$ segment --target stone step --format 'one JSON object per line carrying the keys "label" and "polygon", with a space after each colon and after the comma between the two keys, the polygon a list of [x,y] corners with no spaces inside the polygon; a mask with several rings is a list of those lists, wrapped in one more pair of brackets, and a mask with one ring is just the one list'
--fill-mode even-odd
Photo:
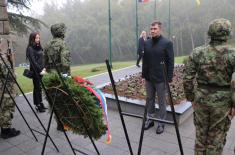
{"label": "stone step", "polygon": [[[131,113],[137,115],[141,115],[142,117],[144,113],[145,101],[143,100],[132,99],[124,97],[118,96],[122,111],[127,113]],[[177,123],[180,124],[181,124],[186,120],[192,115],[193,111],[192,107],[191,102],[181,101],[183,102],[179,104],[174,106],[176,117]],[[117,103],[117,102],[114,95],[110,94],[105,94],[105,95],[107,102],[108,109],[118,110]],[[166,120],[169,121],[173,122],[173,117],[171,109],[171,108],[168,104],[167,109],[167,116]],[[155,107],[156,113],[155,118],[157,118],[156,116],[159,110],[158,104],[156,104]]]}

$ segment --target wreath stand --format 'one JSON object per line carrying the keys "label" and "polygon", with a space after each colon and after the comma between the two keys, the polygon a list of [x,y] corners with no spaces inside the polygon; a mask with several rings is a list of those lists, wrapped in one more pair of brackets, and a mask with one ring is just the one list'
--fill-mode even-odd
{"label": "wreath stand", "polygon": [[[106,60],[106,64],[110,79],[114,93],[119,113],[124,131],[127,143],[128,143],[129,150],[131,155],[133,155],[133,154],[130,142],[127,131],[126,126],[124,121],[123,116],[129,116],[133,117],[142,118],[143,119],[142,124],[141,133],[139,143],[138,151],[138,155],[141,155],[141,151],[144,133],[144,125],[147,118],[147,106],[145,106],[144,111],[144,116],[128,113],[122,111],[121,106],[119,101],[117,92],[114,80],[111,69],[110,64],[108,60]],[[162,60],[161,64],[163,68],[164,81],[169,95],[171,108],[173,120],[173,121],[174,122],[161,119],[159,119],[151,117],[149,119],[151,120],[160,122],[168,124],[174,124],[177,136],[178,144],[180,149],[181,155],[184,155],[183,149],[182,145],[179,131],[178,126],[176,119],[175,111],[172,99],[170,88],[167,78],[165,62],[163,61]]]}
{"label": "wreath stand", "polygon": [[[52,105],[49,119],[46,131],[46,133],[44,141],[42,150],[41,155],[44,155],[46,145],[48,136],[50,139],[49,134],[50,129],[53,113],[54,113],[56,118],[61,126],[63,126],[63,125],[58,116],[59,116],[58,113],[54,107],[54,104],[56,100],[57,95],[57,91],[56,93],[53,97],[48,94],[48,91],[45,86],[41,79],[39,80],[47,98],[50,105]],[[68,87],[65,83],[60,71],[59,72],[59,68],[55,65],[55,61],[53,57],[51,55],[50,57],[54,66],[56,66],[56,68],[55,68],[60,80],[61,81],[63,86],[66,88],[66,92],[67,92],[69,97],[72,99],[73,99],[73,96],[70,94],[72,94],[68,88]],[[82,154],[88,155],[88,154],[81,151],[80,150],[73,147],[71,142],[67,134],[64,129],[63,127],[62,129],[68,143],[69,143],[71,150],[72,150],[74,155],[76,155],[76,151]],[[84,122],[83,118],[80,116],[83,116],[79,113],[78,113],[79,115],[82,119],[82,123],[88,136],[92,143],[94,148],[95,148],[97,154],[100,155],[100,154],[95,144],[93,138],[92,140],[91,134],[90,134],[86,125]],[[32,67],[34,71],[36,70],[36,69],[30,58],[29,59],[31,65],[32,63]],[[74,101],[73,104],[75,105]],[[39,76],[38,74],[37,76],[37,77]],[[36,73],[37,74],[37,72],[34,73]]]}
{"label": "wreath stand", "polygon": [[20,86],[11,70],[10,65],[9,67],[3,58],[2,53],[0,53],[0,58],[7,70],[7,75],[5,79],[6,79],[5,81],[3,80],[0,81],[3,85],[2,91],[3,89],[3,91],[1,95],[0,104],[1,106],[3,99],[5,91],[6,92],[8,93],[11,99],[15,105],[17,109],[22,117],[28,128],[36,141],[38,142],[38,140],[34,132],[36,132],[44,136],[48,136],[50,140],[54,146],[57,152],[59,152],[59,151],[58,147],[57,147],[49,134],[47,132],[47,135],[44,133],[30,127],[30,126],[20,109],[16,103],[14,98],[11,94],[9,89],[7,88],[7,84],[9,81],[10,83],[9,78],[13,79],[13,81],[19,89],[27,103],[32,111],[34,115],[37,119],[44,131],[45,132],[46,132],[46,128],[45,127],[30,103],[25,94]]}

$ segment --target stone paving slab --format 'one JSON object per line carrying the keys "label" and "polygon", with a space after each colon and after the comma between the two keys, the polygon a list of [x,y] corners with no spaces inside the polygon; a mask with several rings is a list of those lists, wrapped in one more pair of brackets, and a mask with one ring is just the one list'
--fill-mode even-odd
{"label": "stone paving slab", "polygon": [[[22,133],[20,136],[6,140],[0,139],[0,155],[40,155],[45,137],[37,133],[34,134],[38,137],[38,142],[36,142],[29,130],[26,126],[18,111],[16,110],[13,121],[13,127],[20,129]],[[173,125],[166,125],[164,134],[158,135],[157,136],[155,128],[151,128],[144,133],[144,136],[142,150],[142,155],[180,155],[175,129]],[[129,151],[118,112],[109,109],[108,113],[111,128],[112,138],[112,143],[108,145],[104,143],[106,137],[103,136],[97,141],[95,143],[101,155],[126,155],[130,154]],[[63,133],[56,130],[56,122],[53,120],[51,125],[50,134],[60,151],[58,153],[48,138],[47,142],[47,146],[45,150],[45,155],[73,155],[72,151],[67,142]],[[191,116],[179,126],[184,153],[186,155],[193,155],[194,142],[195,136],[195,129],[193,123],[193,117]],[[137,154],[141,129],[142,121],[141,119],[125,116],[124,118],[134,154]],[[76,148],[90,155],[95,155],[96,153],[94,148],[89,139],[82,136],[76,135],[71,132],[67,132],[74,148]],[[43,132],[43,130],[27,104],[21,96],[16,99],[17,104],[24,113],[25,117],[29,122],[31,126]],[[233,121],[227,137],[227,142],[224,151],[224,155],[233,155],[233,151],[235,144],[235,118]],[[124,70],[116,71],[115,76],[122,76],[128,73],[138,71],[138,67],[134,67]],[[37,113],[45,126],[47,126],[49,116],[49,112],[44,113]],[[100,76],[88,78],[97,84],[101,84],[101,79],[105,82],[109,81],[108,77],[105,78]],[[32,104],[32,94],[28,94],[27,96]],[[77,155],[82,153],[76,152]],[[98,78],[98,82],[94,80]]]}

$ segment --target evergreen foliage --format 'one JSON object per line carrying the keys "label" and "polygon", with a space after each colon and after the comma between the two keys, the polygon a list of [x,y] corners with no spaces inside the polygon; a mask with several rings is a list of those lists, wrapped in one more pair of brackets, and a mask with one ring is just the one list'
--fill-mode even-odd
{"label": "evergreen foliage", "polygon": [[[59,116],[58,116],[64,126],[66,126],[75,133],[87,137],[88,135],[85,130],[82,120],[82,118],[89,132],[94,139],[99,139],[102,135],[106,133],[107,128],[103,121],[103,112],[98,100],[96,99],[94,95],[85,88],[77,84],[73,79],[69,78],[63,78],[69,90],[72,94],[72,99],[69,97],[67,89],[64,87],[57,74],[52,73],[44,76],[43,81],[47,89],[49,94],[52,99],[52,101],[55,100],[54,107],[57,112]],[[56,98],[54,99],[55,94]],[[49,106],[52,107],[52,105]]]}
{"label": "evergreen foliage", "polygon": [[35,18],[23,15],[22,11],[29,10],[30,2],[33,0],[8,0],[7,3],[10,8],[15,8],[17,13],[11,12],[8,11],[9,20],[11,29],[12,30],[16,32],[18,33],[16,34],[23,35],[33,31],[38,30],[40,29],[42,25],[46,27],[48,27],[45,23],[40,20],[39,20]]}

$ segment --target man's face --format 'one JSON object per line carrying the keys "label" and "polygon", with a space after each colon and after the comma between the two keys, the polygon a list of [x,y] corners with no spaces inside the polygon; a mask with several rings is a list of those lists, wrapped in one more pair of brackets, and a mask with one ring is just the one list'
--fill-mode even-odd
{"label": "man's face", "polygon": [[152,37],[157,37],[161,35],[161,29],[158,24],[156,24],[153,26],[151,25],[150,29]]}

